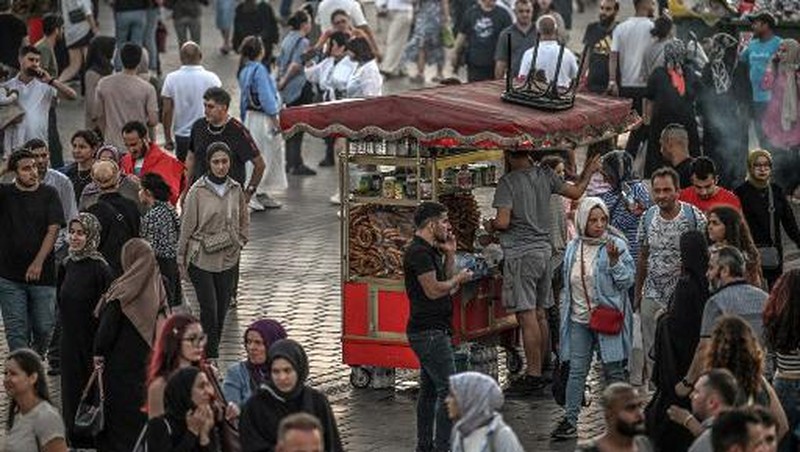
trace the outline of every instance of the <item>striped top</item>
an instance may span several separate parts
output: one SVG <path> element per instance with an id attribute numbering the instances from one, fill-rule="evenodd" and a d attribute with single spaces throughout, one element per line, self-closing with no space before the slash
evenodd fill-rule
<path id="1" fill-rule="evenodd" d="M 789 354 L 785 354 L 778 352 L 775 353 L 776 356 L 777 370 L 780 373 L 787 373 L 800 374 L 800 350 L 795 350 L 794 352 Z"/>

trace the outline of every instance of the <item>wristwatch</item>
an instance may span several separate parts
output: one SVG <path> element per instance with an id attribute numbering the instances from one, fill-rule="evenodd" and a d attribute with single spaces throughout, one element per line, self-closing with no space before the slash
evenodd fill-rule
<path id="1" fill-rule="evenodd" d="M 249 195 L 251 195 L 255 193 L 257 189 L 257 188 L 253 186 L 249 186 L 245 189 L 245 193 Z"/>

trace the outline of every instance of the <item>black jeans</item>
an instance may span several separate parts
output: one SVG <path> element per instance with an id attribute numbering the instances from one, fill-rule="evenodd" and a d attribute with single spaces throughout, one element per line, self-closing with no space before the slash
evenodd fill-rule
<path id="1" fill-rule="evenodd" d="M 286 154 L 286 161 L 288 169 L 291 170 L 304 164 L 302 153 L 303 133 L 297 133 L 286 140 L 285 146 Z M 297 99 L 287 105 L 287 107 L 292 107 L 310 104 L 313 100 L 314 93 L 311 84 L 306 82 L 300 95 Z"/>
<path id="2" fill-rule="evenodd" d="M 637 128 L 630 132 L 626 147 L 626 150 L 634 159 L 638 152 L 640 145 L 647 140 L 649 133 L 649 127 L 643 124 Z M 643 101 L 646 88 L 642 87 L 619 87 L 619 97 L 632 99 L 634 109 L 641 117 L 643 113 Z"/>
<path id="3" fill-rule="evenodd" d="M 162 276 L 168 296 L 168 302 L 171 307 L 180 306 L 182 299 L 182 292 L 180 276 L 176 258 L 171 258 L 157 257 L 160 272 Z"/>
<path id="4" fill-rule="evenodd" d="M 449 377 L 455 373 L 454 358 L 450 334 L 441 330 L 429 330 L 420 332 L 407 334 L 410 345 L 420 362 L 420 388 L 417 404 L 417 452 L 448 451 L 452 425 L 447 412 L 445 401 L 449 391 Z"/>
<path id="5" fill-rule="evenodd" d="M 52 104 L 49 111 L 48 124 L 48 144 L 50 156 L 50 162 L 51 168 L 60 168 L 64 166 L 63 151 L 57 124 L 57 116 L 55 104 Z"/>
<path id="6" fill-rule="evenodd" d="M 174 140 L 175 142 L 175 152 L 176 158 L 182 162 L 185 162 L 188 152 L 190 144 L 190 137 L 175 136 Z"/>
<path id="7" fill-rule="evenodd" d="M 200 320 L 204 331 L 207 335 L 206 354 L 208 358 L 215 359 L 219 358 L 219 345 L 225 318 L 230 301 L 233 285 L 233 268 L 219 272 L 208 272 L 190 264 L 188 270 L 189 276 L 195 290 L 200 308 Z"/>

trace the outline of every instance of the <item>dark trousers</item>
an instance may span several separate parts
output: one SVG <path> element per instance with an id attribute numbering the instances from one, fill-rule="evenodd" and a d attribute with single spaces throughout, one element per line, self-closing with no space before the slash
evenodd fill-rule
<path id="1" fill-rule="evenodd" d="M 638 152 L 640 145 L 647 140 L 649 133 L 649 127 L 643 124 L 631 131 L 626 146 L 626 150 L 631 156 L 635 158 Z M 631 99 L 633 103 L 633 107 L 638 114 L 642 117 L 643 111 L 643 101 L 646 88 L 642 87 L 620 87 L 619 92 L 620 97 Z"/>
<path id="2" fill-rule="evenodd" d="M 175 136 L 174 140 L 175 142 L 175 150 L 176 156 L 181 162 L 185 162 L 188 152 L 190 144 L 190 137 Z"/>
<path id="3" fill-rule="evenodd" d="M 420 388 L 417 404 L 417 452 L 448 451 L 452 425 L 447 412 L 445 401 L 449 391 L 449 377 L 455 373 L 454 358 L 450 334 L 440 330 L 429 330 L 417 333 L 408 333 L 408 339 L 411 347 L 420 362 Z"/>
<path id="4" fill-rule="evenodd" d="M 490 80 L 494 79 L 494 66 L 479 66 L 467 65 L 467 72 L 468 82 L 476 82 L 481 81 Z"/>
<path id="5" fill-rule="evenodd" d="M 326 145 L 325 154 L 324 160 L 332 162 L 335 160 L 335 139 L 331 137 L 326 137 L 324 140 Z"/>
<path id="6" fill-rule="evenodd" d="M 285 144 L 286 156 L 286 163 L 289 170 L 293 169 L 304 164 L 302 153 L 303 133 L 298 133 L 287 139 Z M 313 101 L 313 89 L 310 83 L 306 83 L 299 97 L 291 103 L 287 104 L 287 107 L 292 107 L 306 105 Z"/>
<path id="7" fill-rule="evenodd" d="M 753 102 L 752 109 L 752 118 L 755 131 L 759 144 L 763 148 L 771 150 L 771 146 L 764 134 L 762 125 L 762 121 L 768 105 L 768 102 Z"/>
<path id="8" fill-rule="evenodd" d="M 180 305 L 182 300 L 182 290 L 178 266 L 176 258 L 171 258 L 157 257 L 160 272 L 163 278 L 168 295 L 168 301 L 170 306 L 173 307 Z"/>
<path id="9" fill-rule="evenodd" d="M 206 354 L 208 358 L 215 359 L 219 358 L 219 345 L 225 318 L 230 301 L 233 284 L 233 268 L 220 272 L 208 272 L 190 264 L 188 270 L 189 276 L 195 290 L 200 308 L 200 320 L 204 331 L 207 335 Z"/>
<path id="10" fill-rule="evenodd" d="M 63 150 L 57 125 L 57 115 L 55 102 L 50 106 L 48 122 L 48 144 L 50 156 L 50 168 L 60 168 L 64 166 L 63 154 Z"/>

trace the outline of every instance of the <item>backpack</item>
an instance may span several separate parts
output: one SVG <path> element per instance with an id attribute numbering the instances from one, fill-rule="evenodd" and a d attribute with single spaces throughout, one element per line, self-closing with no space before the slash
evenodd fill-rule
<path id="1" fill-rule="evenodd" d="M 136 442 L 132 452 L 149 452 L 147 441 L 147 436 L 148 424 L 146 423 L 139 435 Z M 166 426 L 168 434 L 171 437 L 172 432 L 170 424 L 165 418 L 162 418 Z"/>

